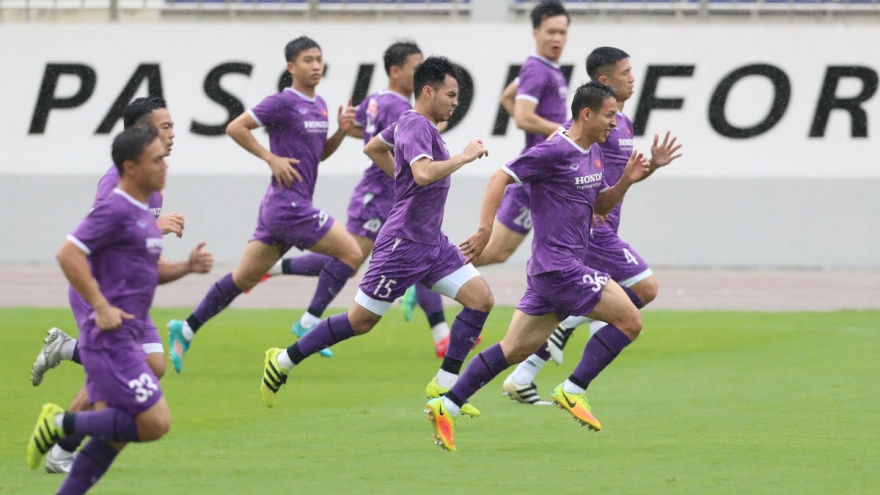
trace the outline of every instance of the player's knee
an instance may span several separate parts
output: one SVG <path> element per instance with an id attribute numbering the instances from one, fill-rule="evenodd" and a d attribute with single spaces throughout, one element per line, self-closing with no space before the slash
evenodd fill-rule
<path id="1" fill-rule="evenodd" d="M 642 329 L 642 320 L 641 313 L 633 307 L 633 311 L 629 312 L 617 326 L 619 330 L 626 334 L 631 339 L 635 339 L 640 333 Z"/>
<path id="2" fill-rule="evenodd" d="M 167 369 L 167 365 L 165 357 L 164 352 L 162 353 L 154 353 L 148 354 L 147 361 L 148 365 L 155 375 L 156 375 L 157 379 L 161 379 L 164 375 Z"/>
<path id="3" fill-rule="evenodd" d="M 356 242 L 352 242 L 350 246 L 347 247 L 339 253 L 337 259 L 343 263 L 356 270 L 361 266 L 366 256 L 361 249 L 361 248 Z"/>
<path id="4" fill-rule="evenodd" d="M 365 311 L 355 318 L 349 317 L 353 332 L 356 335 L 362 335 L 371 331 L 381 319 L 381 316 Z"/>
<path id="5" fill-rule="evenodd" d="M 647 305 L 657 297 L 658 293 L 658 285 L 655 278 L 651 277 L 634 287 L 636 293 L 643 305 Z"/>
<path id="6" fill-rule="evenodd" d="M 264 274 L 244 273 L 237 271 L 233 271 L 233 282 L 238 289 L 244 292 L 251 290 L 257 285 Z"/>
<path id="7" fill-rule="evenodd" d="M 170 415 L 154 415 L 147 418 L 138 418 L 138 431 L 141 442 L 145 442 L 154 441 L 159 439 L 169 432 L 171 426 Z"/>

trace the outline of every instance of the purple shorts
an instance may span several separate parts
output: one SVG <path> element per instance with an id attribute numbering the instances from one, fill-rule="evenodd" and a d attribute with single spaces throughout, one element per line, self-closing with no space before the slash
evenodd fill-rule
<path id="1" fill-rule="evenodd" d="M 81 336 L 84 334 L 83 330 L 93 310 L 81 297 L 72 286 L 69 286 L 68 295 L 69 303 Z M 141 343 L 146 354 L 157 353 L 164 353 L 163 341 L 152 318 L 148 315 L 146 319 L 141 339 Z"/>
<path id="2" fill-rule="evenodd" d="M 586 264 L 610 275 L 613 280 L 623 287 L 629 287 L 642 280 L 652 275 L 652 271 L 642 257 L 628 244 L 609 228 L 596 228 L 591 230 Z"/>
<path id="3" fill-rule="evenodd" d="M 532 228 L 532 222 L 530 214 L 530 196 L 528 187 L 512 184 L 507 187 L 496 215 L 497 220 L 506 227 L 515 232 L 525 235 L 529 233 Z"/>
<path id="4" fill-rule="evenodd" d="M 372 299 L 390 303 L 403 295 L 409 287 L 421 282 L 428 287 L 433 287 L 449 276 L 465 268 L 465 258 L 458 247 L 453 244 L 445 236 L 439 245 L 428 245 L 380 234 L 376 241 L 369 267 L 359 287 L 361 292 Z M 448 296 L 450 291 L 441 289 L 436 291 Z M 471 267 L 468 273 L 471 277 L 476 270 Z M 463 285 L 464 281 L 457 286 Z"/>
<path id="5" fill-rule="evenodd" d="M 352 195 L 347 211 L 348 217 L 346 228 L 349 233 L 375 241 L 379 231 L 387 218 L 393 205 L 393 197 L 388 197 L 388 193 L 377 193 L 363 190 L 360 183 Z"/>
<path id="6" fill-rule="evenodd" d="M 267 206 L 261 203 L 258 219 L 258 225 L 250 241 L 256 240 L 266 245 L 282 245 L 282 252 L 287 252 L 292 246 L 304 251 L 312 247 L 328 233 L 335 220 L 327 213 L 314 207 L 310 202 L 303 200 L 291 204 Z"/>
<path id="7" fill-rule="evenodd" d="M 602 290 L 610 278 L 608 274 L 604 273 L 583 265 L 577 265 L 570 269 L 545 273 L 540 275 L 527 277 L 527 287 L 525 293 L 517 305 L 517 309 L 531 316 L 539 316 L 555 312 L 560 321 L 569 316 L 587 316 L 601 300 Z"/>
<path id="8" fill-rule="evenodd" d="M 132 341 L 132 345 L 111 349 L 79 349 L 80 358 L 86 373 L 86 386 L 90 403 L 105 401 L 108 406 L 121 409 L 134 416 L 147 410 L 158 402 L 163 396 L 159 381 L 146 362 L 146 355 L 139 345 Z"/>

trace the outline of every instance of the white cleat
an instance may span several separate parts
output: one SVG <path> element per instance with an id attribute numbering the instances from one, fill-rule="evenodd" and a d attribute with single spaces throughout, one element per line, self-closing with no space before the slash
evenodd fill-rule
<path id="1" fill-rule="evenodd" d="M 68 454 L 67 456 L 59 457 L 54 456 L 55 449 L 53 448 L 47 455 L 45 463 L 45 472 L 53 474 L 67 474 L 69 473 L 76 454 Z"/>
<path id="2" fill-rule="evenodd" d="M 525 404 L 538 405 L 547 405 L 551 402 L 541 401 L 535 384 L 533 383 L 526 385 L 520 385 L 514 382 L 510 374 L 505 380 L 502 387 L 503 391 L 503 395 L 508 397 L 512 400 Z"/>
<path id="3" fill-rule="evenodd" d="M 563 364 L 563 351 L 567 342 L 574 330 L 566 328 L 561 322 L 548 339 L 547 342 L 547 348 L 552 360 L 558 365 Z"/>
<path id="4" fill-rule="evenodd" d="M 44 345 L 32 366 L 32 370 L 31 379 L 33 386 L 38 386 L 42 382 L 45 372 L 59 365 L 61 361 L 61 349 L 63 344 L 74 339 L 70 336 L 60 329 L 53 327 L 47 331 L 47 336 L 44 340 Z"/>

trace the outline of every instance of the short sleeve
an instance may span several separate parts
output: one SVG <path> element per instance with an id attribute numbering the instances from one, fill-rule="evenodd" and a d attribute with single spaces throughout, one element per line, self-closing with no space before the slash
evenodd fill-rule
<path id="1" fill-rule="evenodd" d="M 383 143 L 392 148 L 395 146 L 395 128 L 398 123 L 394 122 L 380 132 L 377 136 Z"/>
<path id="2" fill-rule="evenodd" d="M 91 254 L 117 242 L 123 231 L 123 219 L 113 206 L 111 201 L 105 199 L 99 201 L 67 238 L 87 255 Z"/>
<path id="3" fill-rule="evenodd" d="M 282 127 L 284 124 L 284 114 L 285 104 L 282 98 L 282 93 L 278 93 L 273 95 L 268 96 L 257 105 L 249 110 L 248 112 L 257 124 L 262 127 Z"/>
<path id="4" fill-rule="evenodd" d="M 356 126 L 361 127 L 365 127 L 366 123 L 366 114 L 370 99 L 368 97 L 356 106 L 355 111 L 355 118 L 354 122 Z"/>
<path id="5" fill-rule="evenodd" d="M 417 119 L 409 122 L 405 129 L 397 129 L 396 132 L 401 133 L 401 139 L 397 140 L 401 143 L 401 146 L 395 147 L 401 158 L 411 165 L 415 162 L 423 158 L 434 160 L 433 153 L 433 130 L 426 119 Z"/>
<path id="6" fill-rule="evenodd" d="M 502 167 L 502 170 L 509 175 L 520 185 L 534 181 L 541 176 L 542 169 L 546 173 L 548 160 L 553 160 L 547 155 L 555 149 L 555 145 L 548 142 L 537 145 L 531 148 L 521 155 Z"/>
<path id="7" fill-rule="evenodd" d="M 517 91 L 516 99 L 522 99 L 530 101 L 538 104 L 543 92 L 546 80 L 546 73 L 539 70 L 538 64 L 525 64 L 521 69 L 519 75 L 519 85 Z"/>

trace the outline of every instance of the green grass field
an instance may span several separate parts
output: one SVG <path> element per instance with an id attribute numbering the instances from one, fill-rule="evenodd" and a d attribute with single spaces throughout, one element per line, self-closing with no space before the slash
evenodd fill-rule
<path id="1" fill-rule="evenodd" d="M 337 345 L 334 359 L 312 358 L 294 371 L 274 410 L 263 406 L 259 392 L 263 351 L 269 346 L 286 346 L 293 340 L 288 327 L 299 311 L 230 310 L 205 327 L 187 357 L 185 372 L 177 376 L 171 368 L 161 384 L 172 408 L 172 431 L 157 443 L 130 446 L 92 493 L 106 494 L 409 493 L 431 494 L 598 493 L 716 493 L 880 494 L 880 312 L 775 314 L 757 313 L 646 311 L 644 335 L 592 384 L 588 396 L 605 429 L 597 434 L 576 426 L 566 413 L 552 407 L 519 405 L 500 396 L 501 376 L 472 398 L 484 417 L 458 420 L 455 453 L 442 453 L 433 443 L 431 426 L 424 416 L 424 387 L 439 366 L 422 314 L 406 324 L 395 309 L 373 334 Z M 54 493 L 62 478 L 26 468 L 24 447 L 41 404 L 52 400 L 66 406 L 83 379 L 81 368 L 68 362 L 49 372 L 40 388 L 30 386 L 29 370 L 47 327 L 75 328 L 68 309 L 0 309 L 0 388 L 3 422 L 0 438 L 0 493 Z M 544 396 L 574 368 L 586 339 L 587 331 L 573 336 L 564 366 L 548 365 L 536 381 Z M 512 311 L 501 307 L 494 311 L 484 332 L 484 347 L 501 339 Z M 186 315 L 186 311 L 155 310 L 156 322 Z"/>

